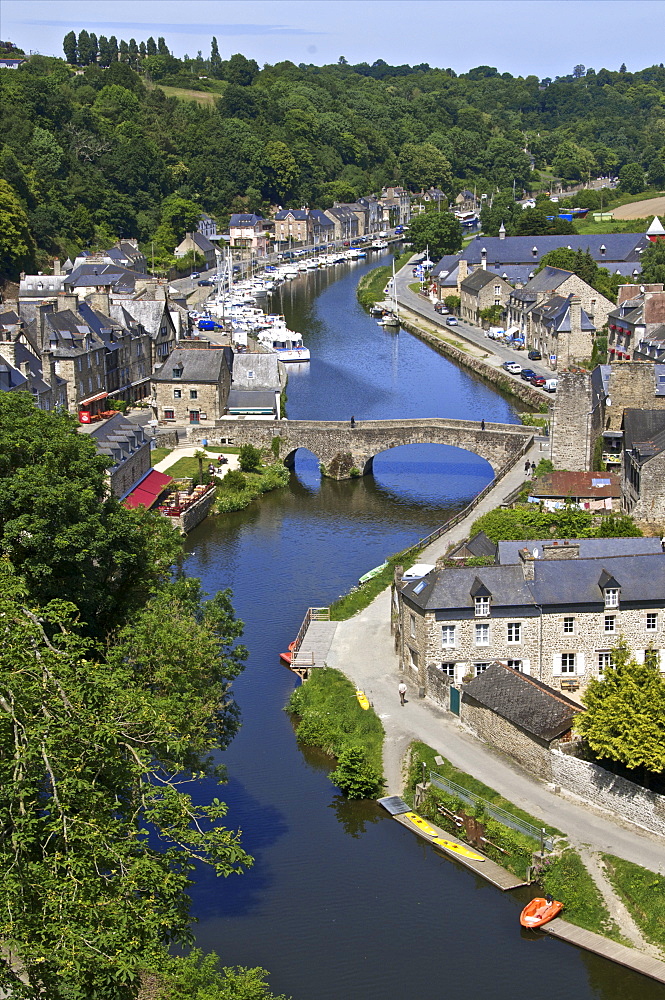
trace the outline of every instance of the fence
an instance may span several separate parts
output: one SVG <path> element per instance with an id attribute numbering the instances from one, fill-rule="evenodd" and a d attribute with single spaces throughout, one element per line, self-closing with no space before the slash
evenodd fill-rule
<path id="1" fill-rule="evenodd" d="M 465 788 L 431 770 L 429 776 L 430 783 L 451 795 L 473 806 L 481 806 L 485 812 L 498 822 L 519 832 L 541 844 L 544 850 L 552 851 L 554 847 L 553 840 L 540 829 L 506 811 Z"/>

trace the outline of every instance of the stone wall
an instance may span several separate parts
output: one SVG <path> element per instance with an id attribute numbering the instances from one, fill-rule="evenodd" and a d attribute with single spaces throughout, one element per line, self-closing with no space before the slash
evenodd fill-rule
<path id="1" fill-rule="evenodd" d="M 589 471 L 592 466 L 593 452 L 596 439 L 602 430 L 603 415 L 601 405 L 594 408 L 591 378 L 591 373 L 586 371 L 576 372 L 563 371 L 558 374 L 559 382 L 556 395 L 551 427 L 552 447 L 552 462 L 556 468 L 571 471 Z"/>
<path id="2" fill-rule="evenodd" d="M 665 797 L 649 791 L 594 764 L 555 750 L 550 753 L 551 761 L 551 780 L 565 790 L 621 818 L 661 836 L 665 835 Z"/>
<path id="3" fill-rule="evenodd" d="M 109 474 L 111 493 L 116 497 L 121 497 L 131 488 L 136 481 L 150 469 L 151 462 L 150 453 L 150 441 L 145 441 L 143 445 L 114 471 Z"/>
<path id="4" fill-rule="evenodd" d="M 665 409 L 665 397 L 655 396 L 655 375 L 653 362 L 625 362 L 616 362 L 611 365 L 610 388 L 611 405 L 606 407 L 607 429 L 616 430 L 621 428 L 624 408 L 650 409 Z"/>
<path id="5" fill-rule="evenodd" d="M 551 780 L 551 762 L 552 754 L 547 743 L 526 732 L 472 699 L 468 694 L 464 694 L 461 701 L 460 721 L 477 736 L 510 756 L 531 773 L 547 781 Z"/>
<path id="6" fill-rule="evenodd" d="M 625 509 L 637 520 L 655 524 L 665 522 L 665 492 L 662 487 L 665 482 L 665 452 L 661 452 L 642 465 L 639 471 L 639 478 L 640 486 L 638 494 L 626 475 L 630 459 L 629 455 L 624 457 L 623 497 Z"/>
<path id="7" fill-rule="evenodd" d="M 182 533 L 186 534 L 199 524 L 208 514 L 214 502 L 216 495 L 216 490 L 212 489 L 206 493 L 197 501 L 190 506 L 177 518 L 169 518 L 173 523 L 175 527 L 179 528 Z"/>
<path id="8" fill-rule="evenodd" d="M 450 688 L 452 679 L 443 674 L 434 664 L 428 664 L 426 670 L 426 687 L 427 697 L 435 702 L 446 710 L 450 710 Z"/>

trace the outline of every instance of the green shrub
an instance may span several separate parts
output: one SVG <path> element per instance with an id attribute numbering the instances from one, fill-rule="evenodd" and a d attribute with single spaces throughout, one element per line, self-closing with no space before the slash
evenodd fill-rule
<path id="1" fill-rule="evenodd" d="M 237 492 L 245 489 L 247 485 L 246 477 L 243 474 L 239 469 L 231 469 L 226 473 L 221 482 L 221 488 L 225 491 L 232 491 Z"/>
<path id="2" fill-rule="evenodd" d="M 260 450 L 251 444 L 246 444 L 241 446 L 239 456 L 239 463 L 240 469 L 244 472 L 252 472 L 256 471 L 260 468 L 262 455 Z"/>
<path id="3" fill-rule="evenodd" d="M 383 784 L 379 777 L 368 762 L 364 751 L 358 747 L 350 747 L 339 754 L 337 767 L 330 775 L 331 781 L 350 799 L 357 799 L 372 798 L 379 794 Z"/>
<path id="4" fill-rule="evenodd" d="M 271 450 L 275 460 L 279 460 L 281 441 L 281 436 L 274 436 L 271 441 Z"/>

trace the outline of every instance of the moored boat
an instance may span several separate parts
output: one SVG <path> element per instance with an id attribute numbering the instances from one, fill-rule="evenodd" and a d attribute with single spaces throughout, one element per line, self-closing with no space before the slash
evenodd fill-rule
<path id="1" fill-rule="evenodd" d="M 289 644 L 287 652 L 280 653 L 279 656 L 280 660 L 289 665 L 291 664 L 293 651 L 296 645 L 296 641 L 294 641 Z"/>
<path id="2" fill-rule="evenodd" d="M 522 911 L 520 917 L 520 922 L 523 927 L 529 928 L 533 928 L 541 926 L 555 917 L 563 910 L 563 904 L 559 901 L 555 900 L 550 897 L 544 898 L 540 897 L 536 897 L 527 904 Z"/>

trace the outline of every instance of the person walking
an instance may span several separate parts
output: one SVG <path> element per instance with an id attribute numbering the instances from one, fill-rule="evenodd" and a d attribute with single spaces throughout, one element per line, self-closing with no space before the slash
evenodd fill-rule
<path id="1" fill-rule="evenodd" d="M 481 431 L 484 431 L 485 429 L 485 422 L 483 418 L 481 421 Z"/>
<path id="2" fill-rule="evenodd" d="M 530 461 L 527 459 L 525 463 L 524 469 L 525 473 L 529 473 L 530 469 Z"/>
<path id="3" fill-rule="evenodd" d="M 351 416 L 350 423 L 351 428 L 353 429 L 355 426 L 355 420 L 354 416 Z"/>
<path id="4" fill-rule="evenodd" d="M 402 706 L 405 704 L 406 700 L 407 687 L 403 680 L 398 686 L 398 690 L 400 698 L 400 702 Z"/>

